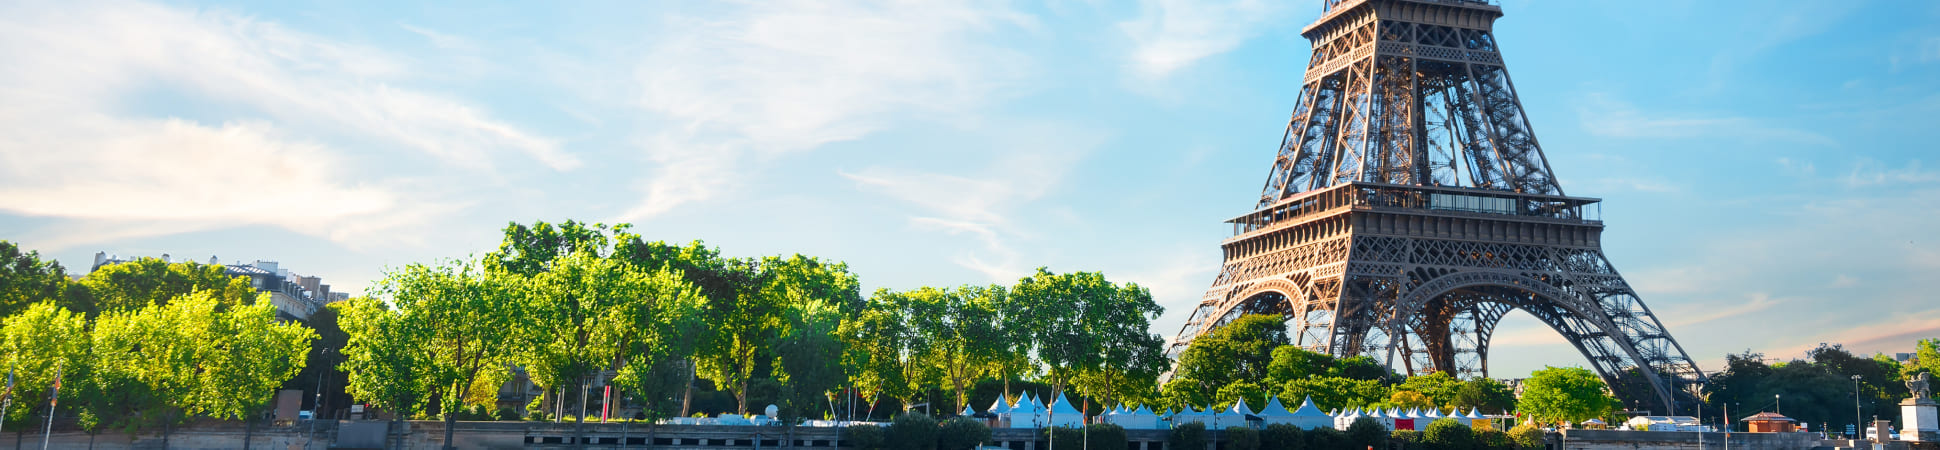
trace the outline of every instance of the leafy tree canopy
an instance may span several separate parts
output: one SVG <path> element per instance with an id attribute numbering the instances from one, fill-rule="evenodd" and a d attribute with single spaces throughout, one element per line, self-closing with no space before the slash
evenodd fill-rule
<path id="1" fill-rule="evenodd" d="M 1542 423 L 1576 422 L 1609 416 L 1622 408 L 1619 402 L 1608 393 L 1602 380 L 1591 370 L 1575 367 L 1560 368 L 1548 367 L 1536 371 L 1525 381 L 1523 394 L 1518 404 L 1518 411 Z"/>

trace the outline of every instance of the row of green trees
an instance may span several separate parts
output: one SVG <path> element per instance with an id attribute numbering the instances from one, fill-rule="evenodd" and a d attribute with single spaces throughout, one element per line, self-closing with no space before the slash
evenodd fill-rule
<path id="1" fill-rule="evenodd" d="M 1532 425 L 1521 425 L 1508 431 L 1472 428 L 1453 419 L 1440 419 L 1418 432 L 1410 430 L 1391 431 L 1373 419 L 1361 418 L 1342 431 L 1332 428 L 1304 429 L 1288 424 L 1275 424 L 1259 429 L 1232 426 L 1215 438 L 1202 423 L 1186 423 L 1167 431 L 1167 448 L 1194 449 L 1206 448 L 1208 443 L 1218 440 L 1219 448 L 1231 450 L 1318 450 L 1380 448 L 1439 450 L 1490 450 L 1539 449 L 1544 447 L 1544 431 Z M 907 414 L 898 416 L 887 426 L 859 425 L 844 428 L 844 437 L 858 450 L 971 450 L 990 443 L 991 431 L 981 422 L 965 418 L 954 418 L 940 422 L 925 415 Z M 1039 437 L 1095 450 L 1128 448 L 1127 431 L 1113 424 L 1091 424 L 1082 429 L 1062 428 L 1045 429 Z"/>
<path id="2" fill-rule="evenodd" d="M 238 304 L 224 302 L 215 291 L 197 291 L 133 308 L 109 308 L 91 317 L 48 301 L 32 304 L 0 323 L 0 350 L 13 382 L 6 426 L 18 426 L 56 406 L 51 397 L 59 394 L 61 413 L 78 417 L 80 426 L 92 433 L 107 428 L 135 431 L 156 426 L 165 427 L 198 417 L 230 420 L 247 418 L 266 410 L 275 389 L 301 370 L 315 333 L 299 325 L 280 321 L 266 298 Z"/>
<path id="3" fill-rule="evenodd" d="M 561 415 L 589 406 L 587 387 L 602 381 L 616 387 L 651 419 L 685 413 L 698 385 L 732 395 L 734 412 L 745 413 L 766 400 L 781 404 L 785 419 L 836 416 L 836 397 L 845 392 L 912 405 L 933 386 L 947 389 L 961 406 L 980 381 L 1038 379 L 1107 402 L 1149 398 L 1155 378 L 1167 367 L 1158 336 L 1146 330 L 1161 311 L 1142 286 L 1114 283 L 1095 272 L 1055 273 L 1042 269 L 1012 285 L 880 290 L 863 299 L 856 276 L 843 264 L 809 257 L 730 258 L 699 242 L 683 245 L 647 241 L 622 226 L 570 222 L 508 225 L 499 249 L 475 260 L 409 265 L 387 271 L 372 295 L 333 305 L 347 339 L 343 364 L 352 396 L 401 415 L 456 417 L 467 405 L 494 406 L 500 386 L 519 370 L 547 393 L 527 409 Z"/>
<path id="4" fill-rule="evenodd" d="M 1443 372 L 1404 378 L 1367 356 L 1339 358 L 1293 346 L 1283 317 L 1275 315 L 1246 315 L 1199 338 L 1181 353 L 1176 375 L 1162 387 L 1160 404 L 1176 408 L 1207 405 L 1223 409 L 1242 399 L 1257 409 L 1272 394 L 1292 402 L 1309 397 L 1324 408 L 1477 409 L 1494 414 L 1515 410 L 1542 422 L 1560 422 L 1612 417 L 1622 409 L 1594 373 L 1582 368 L 1548 368 L 1535 372 L 1526 382 L 1520 399 L 1502 382 L 1487 378 L 1458 379 Z"/>

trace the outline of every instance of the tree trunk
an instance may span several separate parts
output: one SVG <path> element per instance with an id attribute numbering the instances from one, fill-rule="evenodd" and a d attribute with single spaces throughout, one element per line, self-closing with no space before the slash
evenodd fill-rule
<path id="1" fill-rule="evenodd" d="M 697 364 L 690 358 L 689 365 L 690 378 L 685 385 L 681 409 L 681 417 L 686 417 L 690 414 L 690 408 L 694 383 L 697 377 Z"/>
<path id="2" fill-rule="evenodd" d="M 250 449 L 251 440 L 253 436 L 254 421 L 250 419 L 246 414 L 244 418 L 245 424 L 245 434 L 242 449 L 246 450 Z"/>
<path id="3" fill-rule="evenodd" d="M 747 394 L 748 376 L 744 376 L 739 384 L 741 386 L 736 394 L 739 409 L 738 413 L 745 416 L 747 409 Z"/>

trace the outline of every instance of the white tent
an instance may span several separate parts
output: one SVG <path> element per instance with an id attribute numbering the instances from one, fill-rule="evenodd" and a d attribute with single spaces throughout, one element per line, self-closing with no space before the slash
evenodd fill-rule
<path id="1" fill-rule="evenodd" d="M 1301 406 L 1291 413 L 1294 419 L 1291 423 L 1303 429 L 1313 429 L 1332 426 L 1333 420 L 1331 416 L 1323 412 L 1312 402 L 1311 397 L 1307 397 Z"/>
<path id="2" fill-rule="evenodd" d="M 1360 408 L 1358 407 L 1349 412 L 1335 417 L 1334 426 L 1336 429 L 1345 430 L 1356 420 L 1364 416 Z"/>
<path id="3" fill-rule="evenodd" d="M 1196 410 L 1189 405 L 1184 409 L 1169 416 L 1170 424 L 1174 428 L 1184 424 L 1196 422 L 1206 424 L 1210 429 L 1213 416 L 1209 413 Z"/>
<path id="4" fill-rule="evenodd" d="M 1454 408 L 1445 417 L 1455 420 L 1465 426 L 1472 426 L 1471 419 L 1461 412 L 1459 408 Z"/>
<path id="5" fill-rule="evenodd" d="M 1391 407 L 1384 411 L 1377 412 L 1378 418 L 1383 426 L 1390 431 L 1397 429 L 1398 421 L 1405 420 L 1405 414 L 1399 411 L 1398 408 Z"/>
<path id="6" fill-rule="evenodd" d="M 1468 426 L 1475 427 L 1477 422 L 1482 422 L 1486 425 L 1492 425 L 1487 422 L 1489 419 L 1479 412 L 1479 407 L 1475 408 L 1472 408 L 1466 417 Z"/>
<path id="7" fill-rule="evenodd" d="M 1004 396 L 1000 395 L 1000 397 L 993 403 L 989 409 L 989 412 L 1000 416 L 1011 411 L 1011 405 L 1009 404 Z"/>
<path id="8" fill-rule="evenodd" d="M 1039 428 L 1048 424 L 1046 413 L 1042 406 L 1038 405 L 1035 399 L 1030 398 L 1029 394 L 1025 393 L 1019 399 L 1016 405 L 1004 414 L 1011 428 Z"/>
<path id="9" fill-rule="evenodd" d="M 1159 429 L 1160 417 L 1142 405 L 1141 407 L 1135 410 L 1120 408 L 1115 410 L 1116 412 L 1108 414 L 1103 419 L 1105 423 L 1114 424 L 1126 429 Z"/>
<path id="10" fill-rule="evenodd" d="M 1222 430 L 1232 427 L 1249 427 L 1248 417 L 1255 414 L 1245 403 L 1243 397 L 1235 402 L 1233 406 L 1227 410 L 1216 415 L 1214 425 L 1217 429 Z"/>
<path id="11" fill-rule="evenodd" d="M 963 410 L 958 414 L 961 416 L 967 418 L 971 417 L 977 414 L 977 413 L 971 406 L 966 404 Z"/>
<path id="12" fill-rule="evenodd" d="M 1255 414 L 1261 418 L 1263 425 L 1278 424 L 1289 424 L 1294 423 L 1295 415 L 1284 407 L 1276 395 L 1269 398 L 1267 405 Z"/>
<path id="13" fill-rule="evenodd" d="M 1049 407 L 1048 425 L 1076 428 L 1083 426 L 1085 414 L 1071 405 L 1061 392 L 1058 397 Z"/>

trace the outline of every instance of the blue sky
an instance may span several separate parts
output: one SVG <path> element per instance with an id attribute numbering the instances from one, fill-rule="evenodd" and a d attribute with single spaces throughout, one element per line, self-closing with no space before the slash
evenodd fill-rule
<path id="1" fill-rule="evenodd" d="M 581 2 L 568 5 L 370 2 L 5 2 L 0 8 L 0 169 L 0 234 L 83 271 L 95 252 L 272 261 L 359 290 L 388 266 L 488 252 L 505 222 L 568 219 L 634 223 L 649 239 L 704 240 L 733 255 L 800 253 L 848 261 L 869 289 L 1013 281 L 1035 267 L 1098 271 L 1149 287 L 1168 311 L 1154 329 L 1170 337 L 1213 276 L 1226 220 L 1252 207 L 1295 98 L 1309 45 L 1297 32 L 1319 15 L 1317 2 L 1152 0 L 1137 2 L 780 1 L 762 2 Z M 1940 169 L 1933 143 L 1940 140 L 1940 2 L 1529 1 L 1507 0 L 1496 33 L 1534 128 L 1566 193 L 1603 198 L 1607 254 L 1704 368 L 1716 370 L 1725 353 L 1749 349 L 1789 358 L 1822 341 L 1863 351 L 1907 351 L 1913 338 L 1940 337 L 1940 311 L 1928 283 L 1940 269 Z M 1498 331 L 1495 376 L 1517 376 L 1545 364 L 1582 364 L 1576 353 L 1525 315 Z"/>

